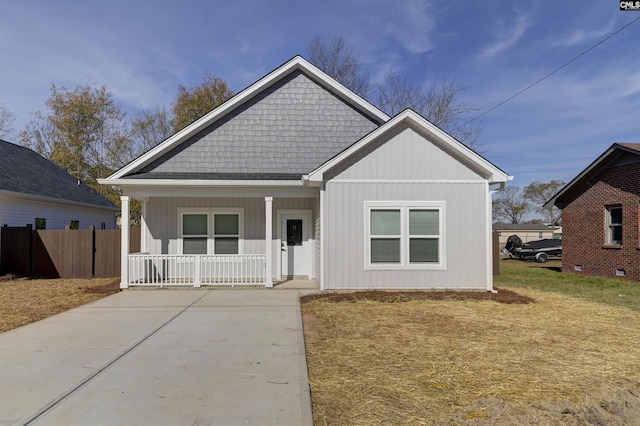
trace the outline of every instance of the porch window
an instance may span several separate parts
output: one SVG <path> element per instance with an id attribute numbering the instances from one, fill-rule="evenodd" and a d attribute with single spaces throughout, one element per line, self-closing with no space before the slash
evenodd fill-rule
<path id="1" fill-rule="evenodd" d="M 179 229 L 181 254 L 242 254 L 242 210 L 221 209 L 217 210 L 207 209 L 194 210 L 179 209 Z"/>
<path id="2" fill-rule="evenodd" d="M 214 233 L 213 237 L 214 241 L 214 254 L 239 254 L 239 214 L 214 214 Z"/>
<path id="3" fill-rule="evenodd" d="M 366 269 L 425 269 L 444 268 L 444 231 L 443 220 L 444 202 L 365 202 Z"/>
<path id="4" fill-rule="evenodd" d="M 183 230 L 183 254 L 207 254 L 208 232 L 208 214 L 185 214 L 182 216 Z"/>
<path id="5" fill-rule="evenodd" d="M 606 219 L 607 225 L 606 234 L 606 244 L 611 245 L 622 245 L 622 231 L 623 227 L 622 220 L 622 206 L 618 205 L 614 206 L 606 206 Z"/>

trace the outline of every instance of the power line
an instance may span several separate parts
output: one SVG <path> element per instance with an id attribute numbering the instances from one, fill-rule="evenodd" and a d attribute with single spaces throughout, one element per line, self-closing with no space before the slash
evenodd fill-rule
<path id="1" fill-rule="evenodd" d="M 639 16 L 623 26 L 608 36 L 598 42 L 589 48 L 557 68 L 536 81 L 513 95 L 497 104 L 491 108 L 462 124 L 459 128 L 476 120 L 491 112 L 532 88 L 574 62 L 594 49 L 607 41 L 619 33 L 639 20 L 640 20 L 640 16 Z"/>

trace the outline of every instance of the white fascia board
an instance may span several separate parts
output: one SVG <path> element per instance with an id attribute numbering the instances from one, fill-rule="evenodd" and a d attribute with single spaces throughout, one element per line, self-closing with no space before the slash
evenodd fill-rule
<path id="1" fill-rule="evenodd" d="M 300 56 L 297 56 L 228 100 L 204 116 L 158 145 L 111 175 L 107 179 L 117 179 L 134 171 L 156 159 L 190 137 L 212 124 L 217 120 L 240 105 L 258 94 L 295 70 L 301 70 L 310 74 L 316 79 L 331 88 L 334 94 L 358 106 L 372 117 L 384 122 L 389 121 L 389 116 L 333 79 Z"/>
<path id="2" fill-rule="evenodd" d="M 323 179 L 323 174 L 357 152 L 382 135 L 401 123 L 406 122 L 415 126 L 434 138 L 439 142 L 454 151 L 457 155 L 467 159 L 480 169 L 486 172 L 489 183 L 500 183 L 512 180 L 514 178 L 508 175 L 478 154 L 437 127 L 412 110 L 405 110 L 344 151 L 340 154 L 326 162 L 303 178 L 311 182 L 321 182 Z"/>
<path id="3" fill-rule="evenodd" d="M 76 201 L 44 196 L 30 194 L 10 191 L 0 190 L 0 197 L 15 198 L 37 201 L 81 207 L 103 210 L 120 212 L 120 207 L 116 206 L 112 207 L 80 202 Z"/>

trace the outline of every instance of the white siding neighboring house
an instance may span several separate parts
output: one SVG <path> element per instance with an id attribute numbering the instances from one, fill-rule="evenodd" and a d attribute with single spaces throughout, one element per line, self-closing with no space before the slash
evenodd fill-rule
<path id="1" fill-rule="evenodd" d="M 0 226 L 24 226 L 31 224 L 33 228 L 56 229 L 63 229 L 73 221 L 77 221 L 80 228 L 85 229 L 93 225 L 98 229 L 115 229 L 115 214 L 121 209 L 110 201 L 82 183 L 78 184 L 76 179 L 50 161 L 35 152 L 20 146 L 0 140 Z"/>
<path id="2" fill-rule="evenodd" d="M 175 285 L 258 284 L 270 287 L 276 281 L 292 277 L 318 279 L 321 289 L 451 288 L 492 290 L 491 227 L 491 192 L 512 178 L 507 174 L 409 109 L 391 118 L 300 57 L 296 57 L 100 183 L 121 188 L 124 219 L 131 199 L 142 200 L 142 254 L 128 254 L 127 238 L 123 238 L 122 288 L 132 285 Z"/>

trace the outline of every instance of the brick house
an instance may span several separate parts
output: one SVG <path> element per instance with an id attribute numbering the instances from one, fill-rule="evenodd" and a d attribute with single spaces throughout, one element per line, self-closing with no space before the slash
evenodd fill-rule
<path id="1" fill-rule="evenodd" d="M 615 143 L 604 153 L 546 203 L 545 207 L 549 208 L 555 205 L 562 210 L 563 238 L 563 271 L 593 276 L 622 277 L 634 281 L 640 281 L 640 143 Z"/>

